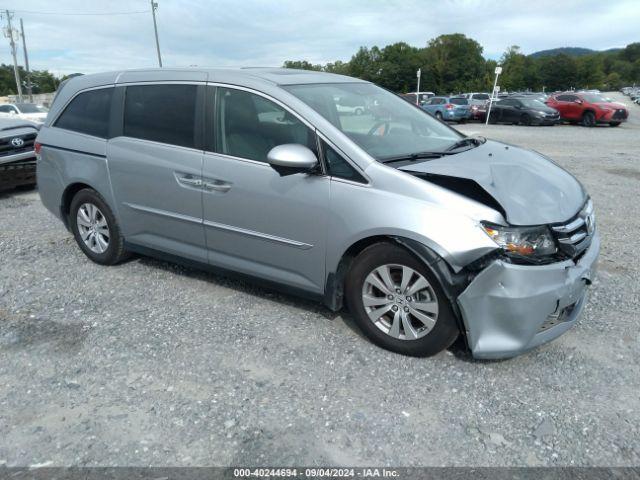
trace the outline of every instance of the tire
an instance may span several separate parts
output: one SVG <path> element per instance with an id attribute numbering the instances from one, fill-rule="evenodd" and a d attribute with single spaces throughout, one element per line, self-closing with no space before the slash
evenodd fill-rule
<path id="1" fill-rule="evenodd" d="M 437 111 L 436 113 L 435 111 L 435 116 L 437 120 L 443 121 L 443 116 L 441 112 Z"/>
<path id="2" fill-rule="evenodd" d="M 608 124 L 612 127 L 617 127 L 622 123 L 620 122 L 611 122 Z"/>
<path id="3" fill-rule="evenodd" d="M 437 279 L 428 267 L 405 249 L 390 243 L 379 243 L 366 248 L 355 258 L 345 280 L 345 296 L 348 307 L 360 329 L 375 344 L 388 350 L 405 355 L 421 357 L 435 355 L 451 345 L 459 335 L 459 331 L 453 310 Z M 392 281 L 396 284 L 393 292 L 387 288 L 387 284 L 377 272 L 383 270 L 389 273 L 387 281 Z M 411 279 L 405 286 L 405 291 L 396 292 L 402 288 L 404 266 L 414 272 L 406 277 Z M 418 282 L 427 281 L 427 288 L 419 288 Z M 372 285 L 370 279 L 375 280 L 375 284 L 384 287 L 386 291 Z M 412 307 L 421 304 L 420 310 Z M 365 307 L 365 295 L 369 304 Z M 411 292 L 412 287 L 421 289 Z M 419 319 L 428 317 L 426 322 Z M 434 304 L 437 308 L 433 314 Z"/>
<path id="4" fill-rule="evenodd" d="M 73 198 L 70 206 L 69 223 L 71 230 L 78 245 L 88 258 L 94 262 L 103 265 L 114 265 L 128 258 L 129 254 L 124 247 L 124 239 L 117 221 L 110 208 L 101 196 L 95 191 L 91 189 L 82 189 Z M 106 234 L 104 226 L 106 224 Z M 87 239 L 86 243 L 83 237 Z"/>
<path id="5" fill-rule="evenodd" d="M 596 123 L 596 119 L 594 113 L 589 111 L 588 111 L 583 114 L 582 120 L 582 124 L 583 126 L 591 128 L 591 127 L 595 127 Z"/>
<path id="6" fill-rule="evenodd" d="M 531 124 L 531 117 L 527 114 L 525 113 L 521 115 L 519 123 L 525 126 L 530 126 Z"/>
<path id="7" fill-rule="evenodd" d="M 356 108 L 355 111 L 355 115 L 357 115 L 358 116 L 363 115 L 364 111 L 362 108 Z"/>

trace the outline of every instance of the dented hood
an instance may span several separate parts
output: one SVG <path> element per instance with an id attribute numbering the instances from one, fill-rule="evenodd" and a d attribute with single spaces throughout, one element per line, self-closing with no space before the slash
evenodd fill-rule
<path id="1" fill-rule="evenodd" d="M 453 155 L 403 166 L 398 169 L 414 174 L 427 180 L 432 178 L 433 182 L 458 193 L 478 200 L 479 196 L 471 191 L 481 189 L 484 197 L 490 196 L 502 209 L 507 221 L 513 225 L 534 225 L 563 222 L 574 216 L 580 209 L 586 200 L 586 193 L 578 180 L 565 170 L 536 152 L 492 141 L 488 141 L 478 147 Z M 493 207 L 492 202 L 485 201 L 488 205 Z"/>

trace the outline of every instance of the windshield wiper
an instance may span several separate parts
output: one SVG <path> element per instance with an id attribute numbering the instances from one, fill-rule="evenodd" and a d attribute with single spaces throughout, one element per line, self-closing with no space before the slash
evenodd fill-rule
<path id="1" fill-rule="evenodd" d="M 424 152 L 419 152 L 395 156 L 383 157 L 379 159 L 383 163 L 391 163 L 401 161 L 414 161 L 424 159 L 436 159 L 446 155 L 451 155 L 455 152 L 441 151 L 426 151 Z"/>
<path id="2" fill-rule="evenodd" d="M 482 137 L 466 137 L 456 142 L 445 150 L 448 152 L 454 150 L 467 145 L 471 145 L 478 146 L 486 142 L 486 138 Z"/>

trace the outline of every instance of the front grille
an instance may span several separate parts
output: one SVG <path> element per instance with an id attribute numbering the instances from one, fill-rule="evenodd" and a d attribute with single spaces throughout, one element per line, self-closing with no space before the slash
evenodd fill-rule
<path id="1" fill-rule="evenodd" d="M 559 250 L 570 258 L 575 258 L 582 254 L 590 245 L 595 228 L 595 222 L 592 203 L 590 199 L 583 209 L 572 220 L 565 224 L 551 226 L 552 231 L 558 244 Z"/>
<path id="2" fill-rule="evenodd" d="M 628 112 L 624 109 L 617 109 L 614 113 L 612 117 L 614 119 L 626 119 L 628 115 Z"/>
<path id="3" fill-rule="evenodd" d="M 34 148 L 34 144 L 37 133 L 31 133 L 29 134 L 18 135 L 0 138 L 0 157 L 22 153 L 32 151 Z M 12 141 L 17 138 L 22 139 L 23 144 L 19 146 L 12 145 Z"/>

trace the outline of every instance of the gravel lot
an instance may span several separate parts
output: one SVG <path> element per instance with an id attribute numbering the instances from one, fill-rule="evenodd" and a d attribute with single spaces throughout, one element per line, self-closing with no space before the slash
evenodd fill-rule
<path id="1" fill-rule="evenodd" d="M 631 105 L 631 121 L 617 128 L 488 126 L 468 123 L 461 130 L 532 148 L 550 156 L 576 175 L 593 195 L 603 242 L 599 274 L 583 319 L 572 331 L 550 344 L 510 361 L 474 362 L 457 346 L 430 359 L 405 358 L 374 347 L 359 334 L 346 314 L 335 315 L 319 305 L 197 271 L 141 257 L 110 269 L 90 263 L 76 246 L 69 232 L 41 206 L 36 192 L 0 194 L 0 465 L 186 465 L 372 465 L 407 466 L 430 465 L 580 465 L 625 466 L 640 464 L 640 316 L 640 217 L 637 211 L 640 188 L 640 107 Z"/>

